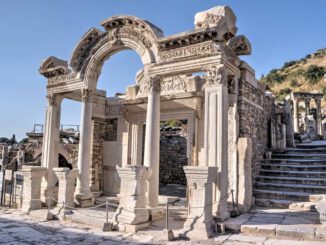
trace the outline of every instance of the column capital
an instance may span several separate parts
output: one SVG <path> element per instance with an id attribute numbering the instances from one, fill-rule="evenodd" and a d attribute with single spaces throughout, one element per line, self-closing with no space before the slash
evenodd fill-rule
<path id="1" fill-rule="evenodd" d="M 157 76 L 148 76 L 146 77 L 145 77 L 141 83 L 140 85 L 139 83 L 140 89 L 140 93 L 143 94 L 157 93 L 160 92 L 160 83 L 161 77 Z"/>
<path id="2" fill-rule="evenodd" d="M 224 65 L 211 64 L 203 68 L 203 71 L 206 72 L 206 85 L 214 85 L 221 84 L 227 86 L 227 82 L 228 82 L 226 69 Z"/>
<path id="3" fill-rule="evenodd" d="M 92 99 L 93 95 L 93 91 L 89 89 L 85 88 L 81 89 L 81 98 L 82 102 L 90 102 Z"/>
<path id="4" fill-rule="evenodd" d="M 51 106 L 56 106 L 62 101 L 59 99 L 63 99 L 62 98 L 61 96 L 57 94 L 50 93 L 46 95 L 46 99 L 48 100 L 48 105 Z"/>
<path id="5" fill-rule="evenodd" d="M 306 104 L 310 103 L 311 99 L 312 98 L 304 98 L 304 100 L 305 104 Z"/>

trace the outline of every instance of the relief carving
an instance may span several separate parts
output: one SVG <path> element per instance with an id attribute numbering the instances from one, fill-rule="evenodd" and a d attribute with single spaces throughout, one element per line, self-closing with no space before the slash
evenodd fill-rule
<path id="1" fill-rule="evenodd" d="M 203 72 L 204 70 L 206 73 L 205 77 L 206 83 L 206 85 L 214 85 L 221 84 L 227 86 L 227 82 L 228 82 L 227 78 L 226 69 L 223 65 L 217 65 L 213 64 L 203 68 Z"/>
<path id="2" fill-rule="evenodd" d="M 179 48 L 173 49 L 166 51 L 159 52 L 159 57 L 160 57 L 162 61 L 167 61 L 175 59 L 182 59 L 189 58 L 195 56 L 197 57 L 195 58 L 210 56 L 218 54 L 220 51 L 219 47 L 215 44 L 211 42 L 205 42 L 207 43 L 202 43 L 190 46 Z"/>
<path id="3" fill-rule="evenodd" d="M 138 85 L 139 85 L 139 93 L 140 95 L 144 95 L 149 94 L 155 92 L 159 92 L 160 90 L 160 81 L 158 77 L 146 77 L 140 81 Z"/>
<path id="4" fill-rule="evenodd" d="M 164 78 L 160 84 L 160 90 L 162 95 L 169 94 L 174 94 L 179 93 L 186 92 L 186 89 L 185 76 L 171 76 L 173 77 Z"/>

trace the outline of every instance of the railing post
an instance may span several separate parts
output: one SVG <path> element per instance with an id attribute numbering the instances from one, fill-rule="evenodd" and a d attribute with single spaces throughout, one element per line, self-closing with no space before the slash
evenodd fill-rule
<path id="1" fill-rule="evenodd" d="M 112 223 L 108 221 L 110 220 L 108 218 L 109 206 L 109 202 L 106 198 L 106 222 L 104 223 L 102 231 L 112 231 Z"/>
<path id="2" fill-rule="evenodd" d="M 106 198 L 106 223 L 108 223 L 108 210 L 109 212 L 108 207 L 109 209 L 108 205 L 108 201 Z"/>
<path id="3" fill-rule="evenodd" d="M 169 203 L 167 200 L 166 207 L 166 230 L 169 230 Z"/>

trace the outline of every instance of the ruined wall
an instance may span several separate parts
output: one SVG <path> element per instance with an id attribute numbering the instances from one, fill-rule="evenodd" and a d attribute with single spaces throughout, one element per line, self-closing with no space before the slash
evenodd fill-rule
<path id="1" fill-rule="evenodd" d="M 92 128 L 91 149 L 91 160 L 90 169 L 91 191 L 99 191 L 102 186 L 103 181 L 103 163 L 102 159 L 103 151 L 103 144 L 105 132 L 105 120 L 103 119 L 97 118 L 93 118 L 92 123 Z"/>
<path id="2" fill-rule="evenodd" d="M 173 135 L 169 135 L 169 132 L 165 131 L 161 131 L 160 144 L 160 168 L 159 172 L 160 176 L 160 182 L 164 184 L 177 184 L 186 185 L 186 177 L 182 166 L 186 166 L 188 164 L 187 153 L 187 138 L 178 134 Z"/>
<path id="3" fill-rule="evenodd" d="M 255 86 L 244 80 L 240 80 L 239 85 L 238 110 L 239 114 L 239 137 L 248 137 L 252 138 L 252 175 L 253 179 L 256 177 L 260 168 L 261 161 L 264 157 L 264 154 L 270 145 L 270 122 L 273 109 L 274 105 L 274 100 L 270 97 L 265 95 L 265 91 L 263 85 L 259 83 Z"/>

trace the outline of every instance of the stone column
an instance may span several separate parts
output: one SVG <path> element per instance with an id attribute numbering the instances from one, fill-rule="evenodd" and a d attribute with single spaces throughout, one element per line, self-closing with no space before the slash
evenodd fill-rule
<path id="1" fill-rule="evenodd" d="M 23 194 L 22 207 L 22 211 L 27 213 L 31 210 L 33 210 L 38 209 L 42 207 L 41 196 L 41 183 L 42 179 L 48 170 L 44 167 L 28 166 L 23 166 L 21 170 L 17 172 L 17 174 L 21 174 L 23 177 Z"/>
<path id="2" fill-rule="evenodd" d="M 42 167 L 49 169 L 42 182 L 42 194 L 41 192 L 42 201 L 44 202 L 46 201 L 46 197 L 50 195 L 55 196 L 57 192 L 55 185 L 57 180 L 55 175 L 53 169 L 59 166 L 58 157 L 59 153 L 58 146 L 60 139 L 60 123 L 61 103 L 63 98 L 58 95 L 50 94 L 46 96 L 48 100 L 48 105 L 46 111 L 45 127 L 43 139 L 42 160 Z"/>
<path id="3" fill-rule="evenodd" d="M 230 217 L 227 207 L 228 189 L 228 93 L 226 72 L 224 66 L 220 66 L 212 65 L 206 69 L 207 75 L 205 89 L 205 132 L 204 138 L 205 158 L 205 162 L 207 166 L 213 167 L 217 166 L 219 171 L 218 176 L 216 179 L 216 186 L 213 190 L 213 202 L 219 202 L 213 209 L 214 215 L 221 220 L 224 220 Z"/>
<path id="4" fill-rule="evenodd" d="M 119 226 L 119 230 L 124 230 L 128 232 L 134 232 L 140 229 L 146 228 L 149 224 L 149 211 L 146 207 L 146 180 L 148 176 L 148 170 L 146 167 L 138 165 L 139 166 L 131 166 L 129 165 L 124 167 L 117 167 L 117 171 L 121 180 L 120 197 L 120 202 L 113 219 L 115 225 Z"/>
<path id="5" fill-rule="evenodd" d="M 90 90 L 86 89 L 81 90 L 82 103 L 80 135 L 79 145 L 78 160 L 78 168 L 79 172 L 77 182 L 75 194 L 75 198 L 79 206 L 84 207 L 89 207 L 94 205 L 94 198 L 90 190 L 90 163 L 91 159 L 90 155 L 91 149 L 91 140 L 92 118 L 92 95 Z"/>
<path id="6" fill-rule="evenodd" d="M 307 124 L 308 116 L 310 113 L 310 98 L 305 98 L 304 103 L 305 101 L 305 120 Z"/>
<path id="7" fill-rule="evenodd" d="M 238 151 L 239 165 L 238 184 L 239 188 L 238 195 L 238 208 L 241 213 L 246 213 L 251 209 L 253 196 L 252 195 L 252 175 L 251 177 L 252 169 L 251 165 L 252 157 L 252 138 L 238 138 Z"/>
<path id="8" fill-rule="evenodd" d="M 293 101 L 293 115 L 294 131 L 295 133 L 299 133 L 299 126 L 298 111 L 298 102 L 296 98 L 294 98 Z"/>
<path id="9" fill-rule="evenodd" d="M 214 231 L 213 212 L 213 195 L 212 197 L 213 189 L 213 184 L 217 176 L 218 167 L 192 166 L 184 166 L 184 170 L 187 178 L 189 198 L 189 207 L 188 214 L 181 236 L 193 239 L 203 240 L 208 238 L 212 236 Z"/>
<path id="10" fill-rule="evenodd" d="M 316 104 L 316 111 L 317 109 L 316 113 L 317 115 L 316 121 L 317 125 L 317 135 L 319 135 L 323 136 L 324 132 L 323 134 L 323 129 L 321 113 L 321 101 L 319 98 L 315 100 Z"/>
<path id="11" fill-rule="evenodd" d="M 148 83 L 149 89 L 146 120 L 145 142 L 144 147 L 144 165 L 150 169 L 150 174 L 148 180 L 147 205 L 152 208 L 158 207 L 159 181 L 159 158 L 160 136 L 160 102 L 159 79 L 149 78 Z"/>
<path id="12" fill-rule="evenodd" d="M 63 202 L 64 202 L 66 206 L 74 207 L 74 198 L 75 184 L 78 173 L 78 169 L 74 169 L 70 170 L 69 168 L 54 168 L 55 175 L 56 175 L 59 181 L 58 201 L 57 206 L 61 207 Z"/>

